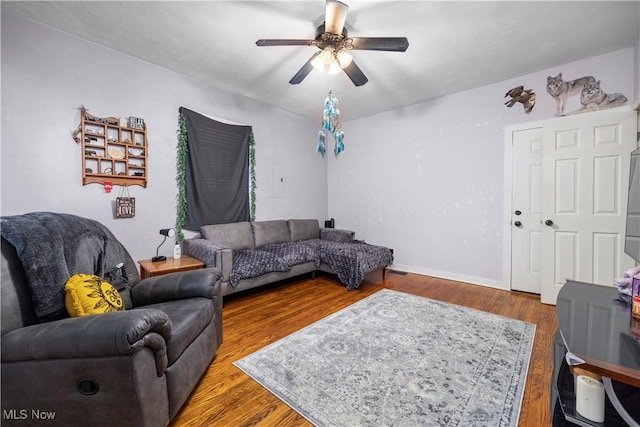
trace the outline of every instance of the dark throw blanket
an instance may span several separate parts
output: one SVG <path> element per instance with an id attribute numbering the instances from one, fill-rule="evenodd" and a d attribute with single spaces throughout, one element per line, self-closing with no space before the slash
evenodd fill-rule
<path id="1" fill-rule="evenodd" d="M 240 280 L 259 276 L 263 274 L 276 271 L 281 272 L 289 271 L 293 266 L 307 262 L 313 262 L 318 269 L 320 265 L 320 257 L 318 252 L 302 242 L 287 242 L 267 245 L 258 248 L 245 250 L 233 250 L 233 259 L 232 270 L 229 277 L 230 284 L 234 287 L 238 284 Z"/>
<path id="2" fill-rule="evenodd" d="M 384 268 L 392 264 L 393 260 L 393 256 L 392 252 L 389 248 L 358 242 L 338 242 L 321 239 L 314 239 L 303 242 L 316 249 L 320 255 L 320 260 L 328 265 L 335 273 L 341 282 L 346 285 L 348 290 L 352 290 L 358 287 L 364 279 L 365 274 L 380 268 Z"/>
<path id="3" fill-rule="evenodd" d="M 320 268 L 321 261 L 319 252 L 313 248 L 305 244 L 303 240 L 296 242 L 289 242 L 266 245 L 256 249 L 257 250 L 268 252 L 274 255 L 280 259 L 288 269 L 287 271 L 296 265 L 308 262 L 314 262 L 316 269 Z"/>
<path id="4" fill-rule="evenodd" d="M 76 273 L 94 274 L 103 277 L 119 290 L 124 289 L 127 285 L 128 279 L 123 267 L 129 255 L 126 250 L 107 228 L 96 221 L 68 214 L 44 212 L 35 212 L 22 215 L 1 217 L 1 236 L 14 246 L 25 270 L 28 286 L 36 316 L 41 319 L 58 317 L 66 314 L 64 300 L 64 287 L 68 279 Z"/>
<path id="5" fill-rule="evenodd" d="M 256 277 L 266 273 L 277 271 L 282 272 L 289 271 L 293 266 L 307 262 L 314 262 L 316 269 L 320 268 L 321 261 L 326 263 L 336 274 L 341 282 L 346 285 L 348 290 L 356 289 L 364 279 L 365 274 L 375 270 L 389 266 L 393 261 L 393 256 L 391 250 L 385 247 L 356 242 L 338 242 L 321 239 L 313 239 L 300 241 L 272 244 L 253 249 L 233 250 L 233 259 L 232 270 L 229 277 L 230 284 L 234 287 L 243 279 Z"/>
<path id="6" fill-rule="evenodd" d="M 255 249 L 249 249 L 245 250 L 233 250 L 233 257 L 232 270 L 229 276 L 229 282 L 235 288 L 242 279 L 257 277 L 266 273 L 277 271 L 278 272 L 285 272 L 289 270 L 290 266 L 286 265 L 280 258 L 273 254 L 268 252 Z"/>

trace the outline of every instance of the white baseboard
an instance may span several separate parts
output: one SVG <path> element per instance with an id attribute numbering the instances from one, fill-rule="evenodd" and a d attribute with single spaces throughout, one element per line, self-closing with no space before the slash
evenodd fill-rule
<path id="1" fill-rule="evenodd" d="M 504 290 L 510 290 L 510 286 L 500 281 L 477 277 L 442 271 L 427 269 L 394 263 L 388 269 L 428 276 L 479 285 Z"/>

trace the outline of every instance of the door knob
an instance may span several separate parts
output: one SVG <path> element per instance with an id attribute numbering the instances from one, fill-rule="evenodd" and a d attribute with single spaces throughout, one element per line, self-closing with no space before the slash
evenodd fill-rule
<path id="1" fill-rule="evenodd" d="M 515 213 L 515 215 L 521 215 L 522 212 L 520 210 L 516 210 Z"/>
<path id="2" fill-rule="evenodd" d="M 545 225 L 550 226 L 554 225 L 553 224 L 553 221 L 551 220 L 546 220 L 545 223 Z"/>
<path id="3" fill-rule="evenodd" d="M 515 226 L 519 227 L 523 224 L 519 221 L 515 221 L 514 224 Z"/>

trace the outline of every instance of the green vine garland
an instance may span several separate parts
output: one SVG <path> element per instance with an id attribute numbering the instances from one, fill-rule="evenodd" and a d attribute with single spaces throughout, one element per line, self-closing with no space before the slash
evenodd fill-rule
<path id="1" fill-rule="evenodd" d="M 255 222 L 256 206 L 256 190 L 257 186 L 255 170 L 255 164 L 256 160 L 255 151 L 255 141 L 254 136 L 252 131 L 250 131 L 249 138 L 249 173 L 250 181 L 249 185 L 250 195 L 250 220 Z"/>
<path id="2" fill-rule="evenodd" d="M 186 193 L 186 182 L 185 178 L 186 170 L 187 142 L 187 132 L 186 121 L 181 115 L 179 119 L 177 153 L 177 174 L 176 179 L 178 188 L 177 201 L 176 232 L 178 240 L 183 242 L 184 238 L 184 235 L 182 231 L 184 226 L 187 206 Z"/>

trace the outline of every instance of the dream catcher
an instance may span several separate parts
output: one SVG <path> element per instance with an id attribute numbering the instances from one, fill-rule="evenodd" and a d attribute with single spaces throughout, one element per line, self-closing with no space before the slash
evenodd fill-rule
<path id="1" fill-rule="evenodd" d="M 322 129 L 319 131 L 318 138 L 318 143 L 316 151 L 324 157 L 326 153 L 326 140 L 329 134 L 334 140 L 334 155 L 337 157 L 344 149 L 344 142 L 343 144 L 344 133 L 341 129 L 341 124 L 339 121 L 339 109 L 337 108 L 338 100 L 330 89 L 328 96 L 325 101 L 323 115 Z"/>

